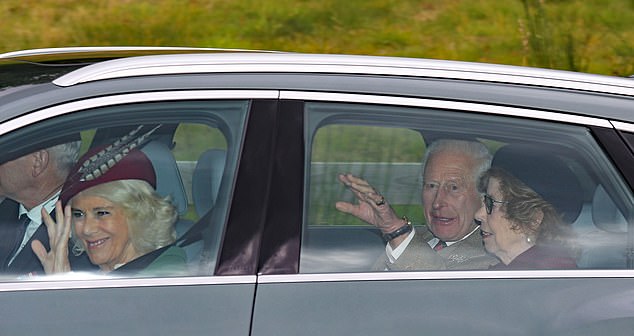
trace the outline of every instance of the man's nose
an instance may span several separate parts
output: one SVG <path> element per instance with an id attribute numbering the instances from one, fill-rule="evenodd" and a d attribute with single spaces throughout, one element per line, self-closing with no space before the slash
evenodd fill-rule
<path id="1" fill-rule="evenodd" d="M 485 218 L 486 212 L 484 204 L 482 204 L 478 209 L 475 214 L 475 220 L 480 223 L 482 223 L 483 219 Z"/>
<path id="2" fill-rule="evenodd" d="M 432 205 L 434 209 L 437 209 L 445 205 L 446 198 L 447 194 L 447 191 L 442 187 L 441 187 L 437 189 L 435 194 L 434 197 Z"/>

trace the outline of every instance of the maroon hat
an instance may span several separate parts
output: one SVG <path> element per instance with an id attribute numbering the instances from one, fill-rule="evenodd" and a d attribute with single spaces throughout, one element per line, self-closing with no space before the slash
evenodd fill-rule
<path id="1" fill-rule="evenodd" d="M 133 179 L 146 181 L 154 188 L 156 188 L 156 176 L 151 162 L 143 152 L 136 148 L 124 152 L 115 153 L 109 149 L 113 146 L 101 146 L 90 150 L 79 159 L 77 164 L 73 168 L 62 189 L 60 199 L 64 207 L 72 197 L 85 190 L 94 186 L 112 181 Z"/>

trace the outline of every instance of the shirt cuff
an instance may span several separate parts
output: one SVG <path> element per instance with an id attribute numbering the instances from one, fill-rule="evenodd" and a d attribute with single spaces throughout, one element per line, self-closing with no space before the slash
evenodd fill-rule
<path id="1" fill-rule="evenodd" d="M 390 263 L 394 263 L 400 257 L 412 240 L 415 234 L 415 230 L 413 227 L 412 230 L 408 235 L 406 238 L 397 248 L 393 249 L 390 244 L 389 241 L 386 245 L 386 252 L 388 259 Z"/>

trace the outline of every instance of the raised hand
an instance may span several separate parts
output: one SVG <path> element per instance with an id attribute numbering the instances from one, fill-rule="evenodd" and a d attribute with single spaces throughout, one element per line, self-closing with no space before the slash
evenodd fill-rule
<path id="1" fill-rule="evenodd" d="M 31 245 L 32 249 L 42 264 L 46 274 L 60 273 L 71 271 L 68 255 L 68 246 L 71 228 L 71 210 L 69 205 L 63 210 L 60 201 L 57 201 L 55 206 L 56 218 L 55 222 L 46 210 L 42 207 L 42 217 L 47 228 L 50 246 L 50 251 L 47 251 L 43 244 L 38 240 L 34 240 Z"/>
<path id="2" fill-rule="evenodd" d="M 377 227 L 384 233 L 389 233 L 394 231 L 406 224 L 406 221 L 398 217 L 385 198 L 379 193 L 366 181 L 358 177 L 351 174 L 338 174 L 338 180 L 351 190 L 357 198 L 357 204 L 341 201 L 334 204 L 338 210 L 352 215 L 368 223 Z"/>

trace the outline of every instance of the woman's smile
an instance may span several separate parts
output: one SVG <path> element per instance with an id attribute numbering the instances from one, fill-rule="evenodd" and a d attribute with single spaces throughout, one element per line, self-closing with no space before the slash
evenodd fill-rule
<path id="1" fill-rule="evenodd" d="M 122 208 L 101 197 L 80 193 L 71 199 L 72 217 L 75 235 L 83 244 L 92 263 L 99 266 L 102 270 L 107 272 L 113 270 L 116 265 L 124 264 L 136 258 L 139 254 L 134 247 L 129 234 L 127 218 Z"/>

